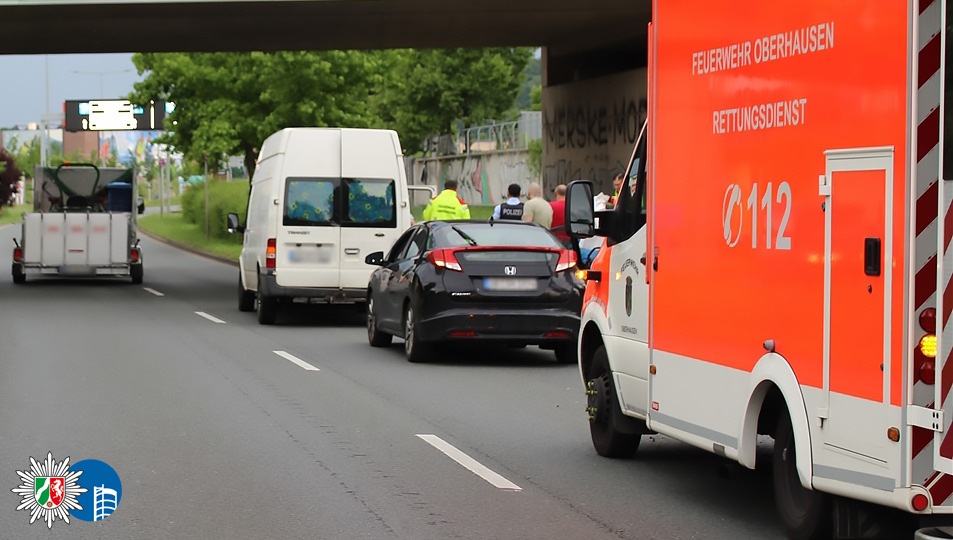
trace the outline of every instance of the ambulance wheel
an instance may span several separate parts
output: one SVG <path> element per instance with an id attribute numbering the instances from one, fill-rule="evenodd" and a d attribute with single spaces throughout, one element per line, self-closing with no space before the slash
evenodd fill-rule
<path id="1" fill-rule="evenodd" d="M 242 283 L 241 275 L 240 273 L 238 283 L 238 309 L 243 312 L 252 312 L 255 308 L 255 292 L 246 290 Z"/>
<path id="2" fill-rule="evenodd" d="M 832 534 L 832 510 L 829 496 L 821 492 L 804 488 L 800 481 L 796 465 L 796 451 L 793 427 L 787 410 L 783 410 L 778 419 L 775 436 L 775 444 L 773 454 L 773 481 L 777 512 L 790 539 L 813 539 L 830 538 Z"/>
<path id="3" fill-rule="evenodd" d="M 21 265 L 15 263 L 12 267 L 12 273 L 13 283 L 18 284 L 26 283 L 26 276 Z"/>
<path id="4" fill-rule="evenodd" d="M 611 458 L 624 458 L 633 456 L 638 449 L 641 439 L 641 433 L 624 433 L 618 430 L 616 416 L 622 414 L 609 365 L 607 353 L 604 346 L 600 346 L 595 352 L 587 384 L 588 410 L 590 417 L 590 432 L 593 445 L 599 455 Z"/>
<path id="5" fill-rule="evenodd" d="M 142 284 L 144 275 L 143 268 L 141 264 L 139 264 L 130 266 L 130 271 L 131 279 L 133 284 Z"/>
<path id="6" fill-rule="evenodd" d="M 391 345 L 393 336 L 382 332 L 378 328 L 374 301 L 372 295 L 369 293 L 366 306 L 367 324 L 367 333 L 370 346 L 375 347 L 386 347 Z"/>
<path id="7" fill-rule="evenodd" d="M 271 325 L 275 323 L 277 317 L 278 305 L 278 299 L 271 297 L 262 295 L 260 291 L 256 295 L 257 321 L 263 325 Z"/>

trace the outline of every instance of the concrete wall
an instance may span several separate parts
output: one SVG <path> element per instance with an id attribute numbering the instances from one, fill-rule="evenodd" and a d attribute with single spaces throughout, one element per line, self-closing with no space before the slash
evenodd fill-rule
<path id="1" fill-rule="evenodd" d="M 529 183 L 539 179 L 533 176 L 528 166 L 529 156 L 527 150 L 511 150 L 488 153 L 473 153 L 466 155 L 425 158 L 409 160 L 409 171 L 411 184 L 436 186 L 438 191 L 442 190 L 443 182 L 448 179 L 456 179 L 459 185 L 458 192 L 469 205 L 495 205 L 505 200 L 506 189 L 509 184 L 516 183 L 522 186 L 524 192 Z M 426 204 L 426 200 L 418 195 L 413 202 L 414 206 Z"/>
<path id="2" fill-rule="evenodd" d="M 547 193 L 558 184 L 578 179 L 594 180 L 597 189 L 609 193 L 612 178 L 616 173 L 624 171 L 647 113 L 646 86 L 647 71 L 643 68 L 583 81 L 543 87 L 543 182 Z"/>

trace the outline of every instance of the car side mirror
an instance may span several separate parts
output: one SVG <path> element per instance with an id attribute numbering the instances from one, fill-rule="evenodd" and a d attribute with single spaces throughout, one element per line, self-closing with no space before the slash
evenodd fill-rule
<path id="1" fill-rule="evenodd" d="M 565 206 L 565 226 L 567 235 L 573 238 L 589 238 L 595 235 L 595 219 L 594 202 L 592 192 L 592 182 L 587 180 L 578 180 L 572 182 L 568 185 Z"/>
<path id="2" fill-rule="evenodd" d="M 239 225 L 238 216 L 236 213 L 230 213 L 226 215 L 227 227 L 227 231 L 230 233 L 240 232 L 244 232 L 245 228 Z"/>
<path id="3" fill-rule="evenodd" d="M 378 251 L 368 254 L 365 258 L 365 263 L 369 265 L 376 266 L 382 266 L 384 263 L 384 251 Z"/>

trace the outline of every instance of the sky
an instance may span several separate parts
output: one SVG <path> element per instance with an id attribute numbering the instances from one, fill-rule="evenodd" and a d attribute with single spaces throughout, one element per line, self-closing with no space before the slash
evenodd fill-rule
<path id="1" fill-rule="evenodd" d="M 0 73 L 4 82 L 0 88 L 0 128 L 24 127 L 30 122 L 39 122 L 45 112 L 61 113 L 63 101 L 70 100 L 125 97 L 133 88 L 133 84 L 141 79 L 131 61 L 132 53 L 110 54 L 0 55 Z M 47 90 L 47 79 L 49 84 L 49 104 L 45 103 Z"/>

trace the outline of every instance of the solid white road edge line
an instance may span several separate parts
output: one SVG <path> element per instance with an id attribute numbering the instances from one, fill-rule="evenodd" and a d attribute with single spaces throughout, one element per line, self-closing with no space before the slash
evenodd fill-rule
<path id="1" fill-rule="evenodd" d="M 196 314 L 211 321 L 215 323 L 221 324 L 225 324 L 225 321 L 222 320 L 215 317 L 204 312 L 198 311 L 194 312 Z"/>
<path id="2" fill-rule="evenodd" d="M 416 436 L 430 444 L 464 467 L 482 478 L 496 487 L 501 489 L 515 491 L 522 491 L 520 487 L 486 467 L 445 441 L 439 437 L 431 434 L 417 434 Z"/>
<path id="3" fill-rule="evenodd" d="M 158 291 L 148 287 L 144 287 L 144 290 L 156 296 L 162 297 L 164 294 Z"/>
<path id="4" fill-rule="evenodd" d="M 306 370 L 316 371 L 320 371 L 320 369 L 284 351 L 272 351 L 277 355 L 286 359 L 296 364 Z"/>

